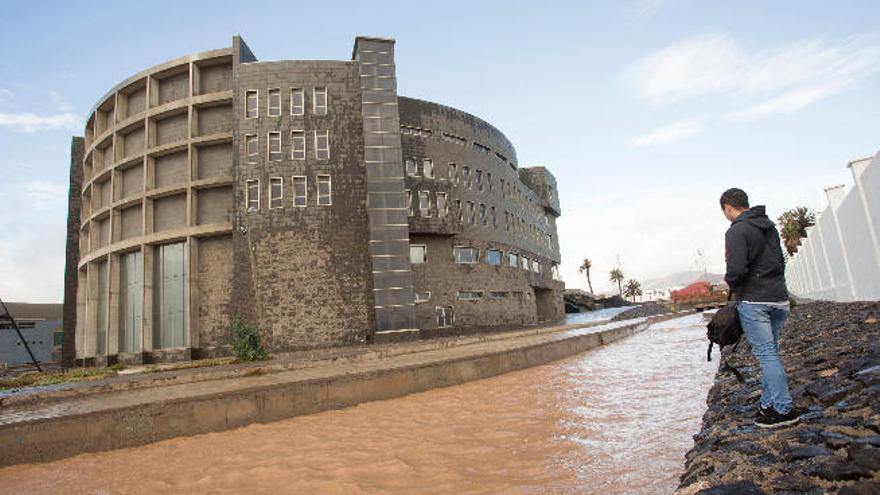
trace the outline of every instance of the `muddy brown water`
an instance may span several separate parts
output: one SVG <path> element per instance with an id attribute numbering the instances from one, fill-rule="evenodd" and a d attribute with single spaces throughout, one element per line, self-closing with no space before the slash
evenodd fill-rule
<path id="1" fill-rule="evenodd" d="M 715 373 L 715 363 L 705 362 L 703 320 L 697 315 L 656 324 L 641 334 L 561 361 L 484 380 L 355 407 L 232 430 L 164 441 L 146 446 L 82 455 L 50 463 L 21 465 L 0 469 L 0 493 L 81 493 L 92 494 L 217 493 L 385 494 L 446 493 L 660 494 L 673 492 L 693 433 L 698 432 L 707 394 Z"/>

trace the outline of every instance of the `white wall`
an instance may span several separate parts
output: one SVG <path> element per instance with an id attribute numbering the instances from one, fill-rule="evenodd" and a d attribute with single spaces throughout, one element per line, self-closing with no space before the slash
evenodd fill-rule
<path id="1" fill-rule="evenodd" d="M 829 206 L 817 215 L 817 224 L 807 230 L 807 238 L 803 240 L 798 252 L 788 261 L 786 273 L 790 292 L 800 297 L 839 301 L 870 300 L 880 300 L 880 244 L 877 239 L 880 228 L 880 152 L 875 157 L 856 161 L 849 164 L 854 180 L 854 187 L 837 186 L 826 189 Z"/>

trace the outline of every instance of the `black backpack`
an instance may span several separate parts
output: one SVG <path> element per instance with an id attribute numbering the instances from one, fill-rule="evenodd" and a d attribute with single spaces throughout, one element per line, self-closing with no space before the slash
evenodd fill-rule
<path id="1" fill-rule="evenodd" d="M 720 348 L 738 343 L 743 332 L 740 323 L 736 305 L 726 305 L 717 311 L 710 322 L 707 325 L 707 336 L 709 343 L 707 354 L 707 360 L 711 362 L 712 346 L 717 344 Z"/>

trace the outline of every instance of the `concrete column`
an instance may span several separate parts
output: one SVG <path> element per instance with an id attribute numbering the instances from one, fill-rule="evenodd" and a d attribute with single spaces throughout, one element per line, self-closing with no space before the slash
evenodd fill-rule
<path id="1" fill-rule="evenodd" d="M 859 195 L 864 211 L 867 222 L 866 227 L 872 243 L 876 262 L 880 269 L 880 237 L 875 226 L 877 220 L 876 215 L 872 212 L 867 198 L 868 192 L 863 181 L 863 175 L 869 167 L 875 168 L 879 166 L 880 158 L 880 152 L 872 159 L 865 159 L 852 162 L 849 164 L 855 183 L 855 191 Z M 878 194 L 875 190 L 874 194 Z"/>
<path id="2" fill-rule="evenodd" d="M 108 256 L 108 294 L 107 298 L 108 310 L 107 333 L 106 356 L 114 356 L 118 354 L 119 350 L 119 316 L 120 294 L 119 284 L 120 278 L 120 258 L 119 254 L 115 253 Z"/>
<path id="3" fill-rule="evenodd" d="M 859 300 L 859 295 L 852 273 L 852 269 L 847 252 L 847 248 L 841 224 L 838 217 L 838 210 L 846 195 L 846 189 L 842 186 L 825 189 L 829 204 L 828 212 L 830 212 L 837 234 L 836 240 L 839 244 L 843 258 L 845 270 L 849 284 L 849 294 L 853 300 Z"/>
<path id="4" fill-rule="evenodd" d="M 142 334 L 142 349 L 144 353 L 148 353 L 153 350 L 154 316 L 153 303 L 154 271 L 155 247 L 151 245 L 143 245 L 143 270 L 142 313 L 143 317 Z"/>

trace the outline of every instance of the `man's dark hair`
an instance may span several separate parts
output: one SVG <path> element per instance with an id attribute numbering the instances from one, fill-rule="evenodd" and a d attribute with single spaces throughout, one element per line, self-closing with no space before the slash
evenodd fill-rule
<path id="1" fill-rule="evenodd" d="M 725 204 L 729 205 L 737 209 L 748 209 L 750 208 L 747 194 L 743 190 L 736 188 L 732 188 L 725 191 L 720 198 L 720 203 L 722 210 Z"/>

